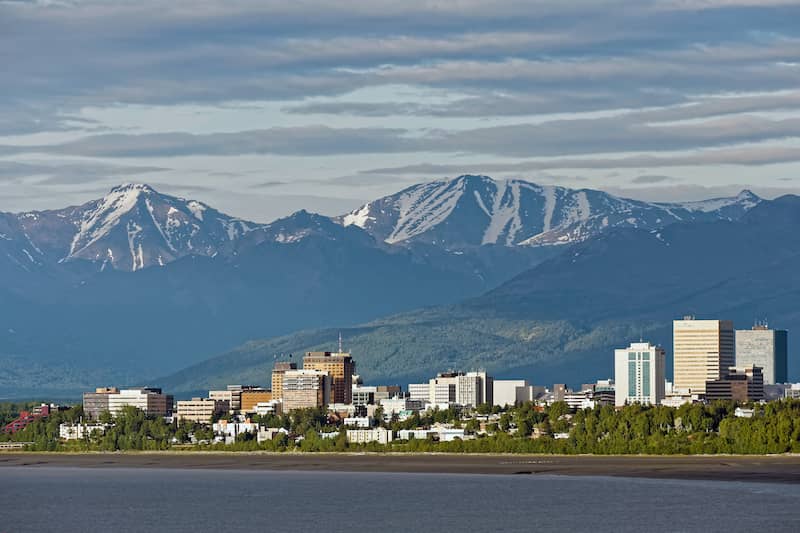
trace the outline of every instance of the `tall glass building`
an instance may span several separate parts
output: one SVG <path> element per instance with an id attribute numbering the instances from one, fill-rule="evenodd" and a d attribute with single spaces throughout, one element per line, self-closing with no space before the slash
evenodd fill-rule
<path id="1" fill-rule="evenodd" d="M 757 366 L 762 368 L 764 384 L 769 385 L 784 383 L 788 381 L 787 371 L 788 359 L 788 332 L 784 330 L 771 330 L 765 323 L 754 326 L 752 330 L 736 330 L 736 366 Z"/>

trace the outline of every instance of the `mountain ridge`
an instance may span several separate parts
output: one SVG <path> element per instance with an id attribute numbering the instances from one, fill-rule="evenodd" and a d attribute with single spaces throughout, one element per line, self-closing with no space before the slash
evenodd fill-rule
<path id="1" fill-rule="evenodd" d="M 584 241 L 616 227 L 638 227 L 657 229 L 676 222 L 736 219 L 764 200 L 747 189 L 735 197 L 680 203 L 661 203 L 632 200 L 591 189 L 572 189 L 555 186 L 543 186 L 519 179 L 497 180 L 482 175 L 465 175 L 454 179 L 445 179 L 413 185 L 399 192 L 368 203 L 335 219 L 345 226 L 355 225 L 369 232 L 378 240 L 394 245 L 422 242 L 456 249 L 489 244 L 501 244 L 507 246 L 547 246 L 571 244 Z"/>

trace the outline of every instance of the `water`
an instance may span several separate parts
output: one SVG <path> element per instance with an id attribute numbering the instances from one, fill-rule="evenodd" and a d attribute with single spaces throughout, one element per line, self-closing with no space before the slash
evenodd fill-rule
<path id="1" fill-rule="evenodd" d="M 800 531 L 800 485 L 583 477 L 244 471 L 107 468 L 101 469 L 45 467 L 0 467 L 0 532 L 169 531 L 281 532 L 285 531 L 346 532 L 435 531 L 511 531 L 556 530 L 608 532 L 683 531 Z"/>

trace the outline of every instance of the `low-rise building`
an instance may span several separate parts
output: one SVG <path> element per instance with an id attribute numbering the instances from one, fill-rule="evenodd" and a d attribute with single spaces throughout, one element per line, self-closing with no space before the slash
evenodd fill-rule
<path id="1" fill-rule="evenodd" d="M 266 428 L 262 427 L 258 430 L 257 437 L 257 441 L 259 444 L 268 441 L 274 440 L 275 437 L 281 434 L 287 435 L 288 437 L 289 433 L 285 428 Z"/>
<path id="2" fill-rule="evenodd" d="M 366 416 L 364 417 L 348 417 L 343 419 L 343 425 L 349 427 L 366 428 L 370 428 L 373 424 L 373 418 Z"/>
<path id="3" fill-rule="evenodd" d="M 493 405 L 501 407 L 510 407 L 535 400 L 534 389 L 526 380 L 498 380 L 494 379 L 492 383 L 493 391 Z"/>
<path id="4" fill-rule="evenodd" d="M 213 418 L 223 415 L 229 412 L 229 402 L 216 399 L 194 398 L 190 400 L 177 401 L 177 412 L 176 417 L 179 423 L 184 420 L 196 423 L 202 423 L 207 424 L 212 422 Z"/>
<path id="5" fill-rule="evenodd" d="M 263 402 L 256 404 L 254 411 L 258 416 L 278 415 L 282 414 L 282 400 L 274 399 L 268 402 Z"/>
<path id="6" fill-rule="evenodd" d="M 705 397 L 708 402 L 719 400 L 754 401 L 761 401 L 764 397 L 764 388 L 763 375 L 760 367 L 754 366 L 747 367 L 730 367 L 725 376 L 721 379 L 706 382 L 706 392 Z"/>
<path id="7" fill-rule="evenodd" d="M 212 428 L 218 440 L 223 440 L 225 444 L 231 444 L 233 443 L 244 434 L 250 434 L 257 437 L 259 430 L 259 428 L 257 424 L 249 422 L 229 422 L 222 420 L 212 425 Z"/>
<path id="8" fill-rule="evenodd" d="M 240 397 L 240 411 L 243 413 L 254 413 L 257 404 L 270 402 L 274 399 L 271 391 L 259 388 L 254 388 L 252 389 L 248 389 L 242 390 Z"/>
<path id="9" fill-rule="evenodd" d="M 96 423 L 92 424 L 74 423 L 76 424 L 63 423 L 59 425 L 59 437 L 64 440 L 83 440 L 89 438 L 93 433 L 104 434 L 111 425 L 107 424 L 102 424 Z"/>
<path id="10" fill-rule="evenodd" d="M 172 396 L 163 394 L 160 388 L 144 387 L 146 388 L 128 389 L 121 390 L 116 394 L 108 394 L 108 410 L 112 416 L 117 417 L 126 406 L 135 407 L 150 416 L 161 416 L 163 417 L 172 415 L 173 401 Z"/>
<path id="11" fill-rule="evenodd" d="M 95 389 L 95 392 L 87 392 L 83 393 L 83 407 L 84 415 L 90 419 L 97 420 L 103 412 L 109 412 L 109 397 L 113 394 L 119 394 L 119 389 L 115 387 L 102 387 Z"/>
<path id="12" fill-rule="evenodd" d="M 363 444 L 375 442 L 379 444 L 387 444 L 393 441 L 394 437 L 393 432 L 385 428 L 379 427 L 380 428 L 366 429 L 351 429 L 346 431 L 347 442 L 355 444 Z"/>
<path id="13" fill-rule="evenodd" d="M 384 399 L 380 400 L 380 405 L 383 409 L 385 415 L 389 416 L 396 415 L 400 416 L 405 413 L 410 413 L 423 410 L 425 405 L 424 401 L 419 399 L 399 397 L 388 399 Z"/>

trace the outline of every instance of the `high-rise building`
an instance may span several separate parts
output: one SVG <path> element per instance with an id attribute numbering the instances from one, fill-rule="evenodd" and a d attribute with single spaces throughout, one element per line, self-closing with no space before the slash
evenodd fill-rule
<path id="1" fill-rule="evenodd" d="M 762 368 L 764 385 L 773 385 L 787 382 L 788 348 L 788 332 L 784 330 L 771 330 L 765 323 L 754 326 L 752 330 L 736 330 L 736 343 L 735 358 L 737 367 L 750 366 L 754 365 Z"/>
<path id="2" fill-rule="evenodd" d="M 686 317 L 682 320 L 675 320 L 673 325 L 674 377 L 674 390 L 694 394 L 704 394 L 706 390 L 706 382 L 722 379 L 728 368 L 734 365 L 735 335 L 732 321 L 712 320 L 697 320 L 692 317 Z"/>
<path id="3" fill-rule="evenodd" d="M 271 384 L 273 399 L 282 399 L 283 395 L 283 379 L 286 372 L 292 370 L 297 370 L 297 365 L 293 362 L 276 362 L 272 371 Z"/>
<path id="4" fill-rule="evenodd" d="M 311 408 L 327 406 L 331 401 L 331 380 L 328 372 L 306 369 L 300 370 L 286 370 L 283 376 L 283 411 L 287 412 L 294 409 Z"/>
<path id="5" fill-rule="evenodd" d="M 662 348 L 646 342 L 632 343 L 627 349 L 619 349 L 615 351 L 615 375 L 614 379 L 615 395 L 615 406 L 622 406 L 626 404 L 639 403 L 645 405 L 659 405 L 665 396 L 665 352 Z"/>
<path id="6" fill-rule="evenodd" d="M 708 381 L 706 385 L 706 401 L 725 400 L 748 401 L 761 401 L 764 397 L 764 381 L 761 368 L 756 366 L 731 367 L 721 379 Z"/>
<path id="7" fill-rule="evenodd" d="M 331 379 L 331 403 L 344 404 L 352 404 L 352 379 L 355 368 L 355 364 L 350 353 L 344 352 L 307 352 L 303 361 L 303 369 L 308 370 L 314 370 L 322 372 L 327 372 Z"/>

